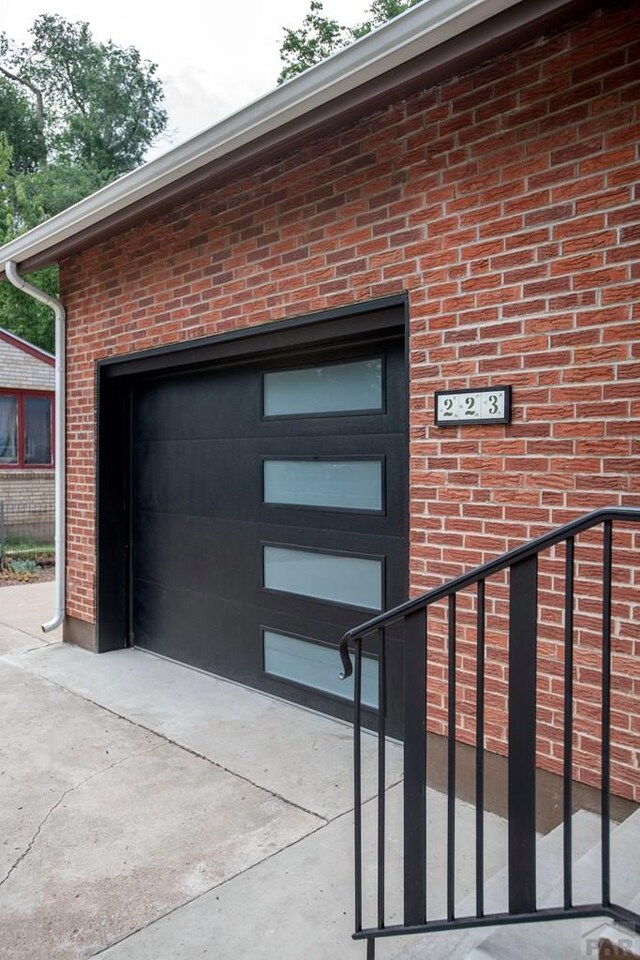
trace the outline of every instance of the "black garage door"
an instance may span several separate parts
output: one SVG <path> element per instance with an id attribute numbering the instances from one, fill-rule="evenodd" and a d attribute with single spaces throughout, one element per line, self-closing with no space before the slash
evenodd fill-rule
<path id="1" fill-rule="evenodd" d="M 136 383 L 133 389 L 131 544 L 131 638 L 136 646 L 336 715 L 349 717 L 349 686 L 338 679 L 337 643 L 344 630 L 406 598 L 407 543 L 406 384 L 402 342 L 318 352 L 155 378 Z M 377 652 L 372 640 L 363 668 L 364 699 L 374 711 L 377 700 Z M 399 658 L 391 656 L 391 682 L 395 686 L 399 676 Z"/>

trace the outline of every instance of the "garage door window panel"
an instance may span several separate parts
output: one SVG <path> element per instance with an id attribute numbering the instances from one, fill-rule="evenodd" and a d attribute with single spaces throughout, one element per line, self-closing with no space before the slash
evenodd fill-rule
<path id="1" fill-rule="evenodd" d="M 344 606 L 375 610 L 382 610 L 384 564 L 382 559 L 330 552 L 305 550 L 296 547 L 264 544 L 263 549 L 263 582 L 265 589 L 308 597 Z"/>
<path id="2" fill-rule="evenodd" d="M 306 638 L 291 635 L 268 629 L 263 629 L 264 671 L 268 674 L 311 689 L 318 690 L 338 699 L 352 701 L 354 680 L 353 676 L 346 680 L 340 680 L 341 666 L 337 647 Z M 372 708 L 378 708 L 378 661 L 374 657 L 362 655 L 362 704 Z"/>
<path id="3" fill-rule="evenodd" d="M 384 412 L 384 367 L 382 357 L 372 359 L 283 370 L 265 373 L 263 377 L 263 414 L 265 418 L 284 417 L 351 415 L 361 413 Z"/>
<path id="4" fill-rule="evenodd" d="M 292 459 L 276 458 L 263 460 L 263 480 L 264 502 L 271 505 L 290 506 L 300 506 L 333 510 L 382 513 L 384 506 L 384 459 L 310 457 Z"/>

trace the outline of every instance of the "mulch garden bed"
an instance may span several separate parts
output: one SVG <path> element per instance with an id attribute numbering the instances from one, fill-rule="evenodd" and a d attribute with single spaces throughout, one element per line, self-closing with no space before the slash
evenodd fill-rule
<path id="1" fill-rule="evenodd" d="M 21 584 L 45 582 L 54 581 L 55 571 L 53 566 L 46 566 L 36 572 L 27 574 L 26 573 L 14 574 L 8 570 L 4 571 L 0 571 L 0 587 Z"/>

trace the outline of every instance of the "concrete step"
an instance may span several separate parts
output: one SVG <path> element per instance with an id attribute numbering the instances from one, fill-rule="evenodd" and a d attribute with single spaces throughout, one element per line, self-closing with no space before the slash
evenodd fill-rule
<path id="1" fill-rule="evenodd" d="M 635 934 L 606 920 L 588 919 L 517 925 L 497 929 L 491 933 L 466 955 L 466 960 L 515 960 L 525 956 L 534 960 L 545 960 L 552 956 L 575 960 L 587 957 L 597 957 L 599 940 L 605 937 L 629 952 L 640 952 L 640 935 Z M 640 809 L 611 831 L 611 900 L 633 911 L 640 911 Z M 601 849 L 598 824 L 598 839 L 574 865 L 574 901 L 575 905 L 600 901 L 601 867 Z M 557 881 L 538 901 L 540 907 L 556 906 L 562 902 L 563 887 L 560 869 Z"/>
<path id="2" fill-rule="evenodd" d="M 596 960 L 599 956 L 599 945 L 602 940 L 607 940 L 625 957 L 640 957 L 640 936 L 607 920 L 577 920 L 535 924 L 526 924 L 502 929 L 467 954 L 466 960 L 520 960 L 525 957 L 529 960 L 549 960 L 556 957 L 565 960 Z M 612 960 L 616 954 L 608 954 Z M 640 909 L 639 903 L 636 910 Z"/>
<path id="3" fill-rule="evenodd" d="M 460 931 L 431 934 L 427 937 L 408 938 L 398 956 L 398 960 L 418 960 L 427 956 L 432 960 L 461 960 L 477 945 L 483 942 L 488 936 L 486 927 Z M 537 843 L 538 890 L 541 897 L 550 898 L 558 877 L 561 873 L 563 857 L 563 830 L 561 825 L 540 838 Z M 508 877 L 506 865 L 506 840 L 499 861 L 494 855 L 491 863 L 485 862 L 485 910 L 493 912 L 506 911 L 508 892 Z M 574 863 L 592 848 L 599 838 L 600 821 L 598 817 L 585 811 L 578 811 L 573 818 L 573 859 Z M 463 916 L 475 914 L 475 896 L 473 883 L 469 883 L 467 894 L 457 902 L 457 916 Z M 470 832 L 465 840 L 474 850 L 475 832 Z M 497 817 L 502 829 L 506 831 L 506 822 Z M 487 849 L 492 842 L 488 835 L 486 841 Z M 493 870 L 493 864 L 500 862 L 499 869 Z M 429 917 L 433 919 L 436 915 L 430 910 Z"/>
<path id="4" fill-rule="evenodd" d="M 564 828 L 560 825 L 549 833 L 539 838 L 536 847 L 536 874 L 538 901 L 539 906 L 552 906 L 553 894 L 558 877 L 562 873 Z M 600 827 L 599 817 L 582 809 L 572 816 L 573 851 L 572 857 L 574 864 L 587 853 L 598 840 Z M 506 867 L 499 874 L 491 878 L 485 889 L 485 912 L 505 912 L 508 908 L 508 871 Z M 475 904 L 471 903 L 468 913 L 473 913 Z"/>
<path id="5" fill-rule="evenodd" d="M 447 796 L 430 788 L 426 790 L 428 867 L 427 880 L 427 910 L 430 918 L 445 918 L 446 912 L 447 831 Z M 403 798 L 401 785 L 387 791 L 385 843 L 386 861 L 386 925 L 402 923 L 404 890 L 403 881 Z M 459 909 L 468 902 L 475 885 L 475 806 L 461 800 L 456 800 L 456 903 Z M 363 841 L 364 891 L 370 902 L 365 905 L 364 927 L 376 925 L 375 901 L 374 895 L 377 887 L 376 862 L 377 824 L 377 800 L 372 800 L 367 806 L 367 816 L 363 818 Z M 488 812 L 485 816 L 486 872 L 489 877 L 504 868 L 507 854 L 507 826 L 505 820 Z"/>

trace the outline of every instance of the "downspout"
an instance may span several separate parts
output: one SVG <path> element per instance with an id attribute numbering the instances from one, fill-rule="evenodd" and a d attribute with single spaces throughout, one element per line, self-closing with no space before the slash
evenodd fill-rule
<path id="1" fill-rule="evenodd" d="M 66 314 L 62 303 L 57 299 L 24 280 L 19 274 L 15 262 L 10 260 L 4 263 L 4 271 L 7 278 L 13 286 L 46 305 L 54 311 L 55 321 L 55 451 L 54 456 L 55 472 L 55 610 L 52 619 L 42 625 L 41 629 L 46 633 L 55 629 L 63 622 L 65 611 L 65 493 L 66 481 L 65 458 L 65 370 L 66 366 L 65 343 L 65 328 Z"/>

